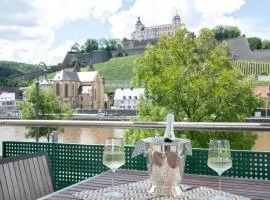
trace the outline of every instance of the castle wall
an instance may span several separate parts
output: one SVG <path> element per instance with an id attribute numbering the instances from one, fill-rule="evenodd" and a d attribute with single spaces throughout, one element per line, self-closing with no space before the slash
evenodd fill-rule
<path id="1" fill-rule="evenodd" d="M 124 50 L 124 54 L 127 56 L 138 55 L 143 54 L 145 50 L 145 47 L 140 47 L 142 48 L 127 49 Z"/>
<path id="2" fill-rule="evenodd" d="M 81 63 L 85 63 L 85 64 L 89 65 L 97 63 L 104 62 L 108 60 L 112 57 L 112 53 L 110 51 L 102 50 L 96 50 L 98 51 L 93 51 L 90 53 L 81 54 L 72 52 L 67 52 L 67 53 L 64 59 L 62 64 L 63 66 L 63 68 L 65 68 L 71 65 L 72 61 L 76 59 L 80 60 Z"/>
<path id="3" fill-rule="evenodd" d="M 125 52 L 128 49 L 134 49 L 145 48 L 147 45 L 148 44 L 156 45 L 158 40 L 159 39 L 154 39 L 142 40 L 138 41 L 140 40 L 130 40 L 126 38 L 125 37 L 122 41 L 122 45 Z"/>

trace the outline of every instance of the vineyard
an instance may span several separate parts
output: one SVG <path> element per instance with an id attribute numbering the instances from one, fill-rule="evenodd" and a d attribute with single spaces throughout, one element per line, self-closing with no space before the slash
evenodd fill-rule
<path id="1" fill-rule="evenodd" d="M 249 61 L 233 60 L 232 62 L 232 66 L 236 69 L 240 70 L 245 76 L 252 75 L 266 75 L 270 74 L 270 62 L 263 62 L 253 61 Z"/>

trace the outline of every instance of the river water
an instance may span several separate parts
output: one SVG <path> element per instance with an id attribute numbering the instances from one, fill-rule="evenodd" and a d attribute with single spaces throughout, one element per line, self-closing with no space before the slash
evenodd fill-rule
<path id="1" fill-rule="evenodd" d="M 125 131 L 124 129 L 102 128 L 72 128 L 64 128 L 63 133 L 59 134 L 59 143 L 70 143 L 91 144 L 104 144 L 106 137 L 123 137 Z M 2 141 L 8 141 L 12 140 L 19 141 L 34 141 L 34 138 L 25 138 L 25 127 L 21 127 L 1 126 L 0 129 L 0 155 L 2 155 Z M 261 132 L 263 133 L 258 133 L 258 138 L 252 150 L 266 150 L 270 151 L 270 133 L 266 132 Z M 45 138 L 39 140 L 42 142 L 46 142 Z"/>

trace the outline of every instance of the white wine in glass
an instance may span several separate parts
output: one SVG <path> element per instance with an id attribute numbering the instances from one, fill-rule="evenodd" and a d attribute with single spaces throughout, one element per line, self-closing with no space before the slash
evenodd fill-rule
<path id="1" fill-rule="evenodd" d="M 114 185 L 114 175 L 116 170 L 120 167 L 125 164 L 125 160 L 124 143 L 122 138 L 107 138 L 106 141 L 103 154 L 103 164 L 109 168 L 111 169 L 113 175 L 112 176 L 112 188 Z M 120 197 L 122 196 L 121 193 L 114 191 L 110 192 L 108 192 L 104 193 L 104 196 L 109 197 Z"/>
<path id="2" fill-rule="evenodd" d="M 208 160 L 207 163 L 208 167 L 212 169 L 218 173 L 219 177 L 219 194 L 211 198 L 211 200 L 227 200 L 230 199 L 221 195 L 221 176 L 223 173 L 224 172 L 232 167 L 232 161 L 231 157 L 229 141 L 227 140 L 211 140 L 209 146 Z"/>

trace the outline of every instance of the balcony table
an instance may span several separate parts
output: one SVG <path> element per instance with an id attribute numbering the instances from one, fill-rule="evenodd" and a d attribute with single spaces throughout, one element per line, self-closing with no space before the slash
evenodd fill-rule
<path id="1" fill-rule="evenodd" d="M 225 177 L 222 177 L 222 190 L 230 193 L 239 195 L 250 198 L 254 200 L 270 200 L 270 181 L 263 180 L 245 179 Z M 79 192 L 87 190 L 92 190 L 109 187 L 111 186 L 111 180 L 112 176 L 111 172 L 107 171 L 98 175 L 85 180 L 55 192 L 39 199 L 40 200 L 67 200 L 71 199 L 76 200 L 76 198 L 72 195 L 76 192 Z M 205 186 L 214 189 L 218 189 L 218 177 L 214 176 L 197 175 L 185 174 L 183 181 L 183 183 L 193 187 Z M 148 178 L 148 175 L 146 171 L 124 170 L 117 170 L 115 176 L 115 185 L 125 184 L 144 180 Z"/>

